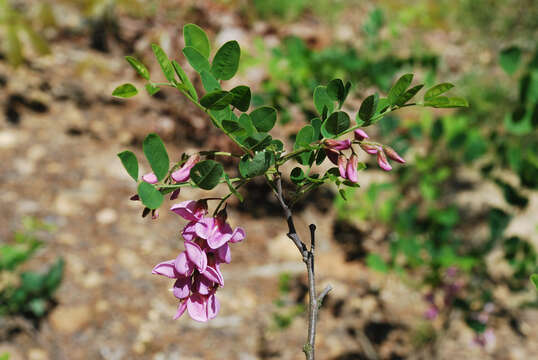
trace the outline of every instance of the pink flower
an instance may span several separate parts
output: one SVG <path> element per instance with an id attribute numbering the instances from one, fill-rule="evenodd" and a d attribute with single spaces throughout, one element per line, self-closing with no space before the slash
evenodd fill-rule
<path id="1" fill-rule="evenodd" d="M 233 243 L 242 241 L 245 237 L 245 233 L 243 229 L 239 227 L 234 230 L 222 219 L 218 217 L 214 218 L 208 217 L 197 222 L 194 229 L 197 236 L 207 241 L 207 245 L 212 249 L 217 249 L 226 244 L 228 241 Z"/>
<path id="2" fill-rule="evenodd" d="M 402 164 L 406 162 L 394 149 L 388 146 L 385 146 L 383 147 L 386 154 L 389 158 Z"/>
<path id="3" fill-rule="evenodd" d="M 346 178 L 347 159 L 346 159 L 344 155 L 340 155 L 338 159 L 338 166 L 340 175 L 342 178 Z"/>
<path id="4" fill-rule="evenodd" d="M 361 141 L 365 139 L 368 139 L 369 137 L 365 131 L 361 129 L 358 129 L 354 130 L 354 136 L 355 140 Z"/>
<path id="5" fill-rule="evenodd" d="M 431 305 L 427 310 L 424 315 L 426 319 L 431 320 L 433 320 L 438 316 L 439 312 L 438 308 L 434 305 Z"/>
<path id="6" fill-rule="evenodd" d="M 392 170 L 392 166 L 389 163 L 385 154 L 382 149 L 379 149 L 378 153 L 377 154 L 377 161 L 380 168 L 386 171 L 388 171 Z"/>
<path id="7" fill-rule="evenodd" d="M 156 176 L 153 172 L 151 172 L 142 176 L 142 180 L 148 183 L 152 184 L 156 184 L 158 181 L 157 177 Z"/>
<path id="8" fill-rule="evenodd" d="M 378 151 L 381 150 L 379 146 L 374 145 L 370 144 L 361 143 L 360 146 L 363 150 L 369 154 L 373 155 L 377 154 Z"/>
<path id="9" fill-rule="evenodd" d="M 197 154 L 190 157 L 189 158 L 181 168 L 175 171 L 171 174 L 171 177 L 174 181 L 179 182 L 185 182 L 189 180 L 190 176 L 190 171 L 195 164 L 199 162 L 200 158 L 201 157 Z"/>
<path id="10" fill-rule="evenodd" d="M 182 202 L 178 204 L 173 205 L 170 210 L 184 218 L 185 220 L 194 221 L 198 221 L 202 219 L 207 213 L 207 204 L 204 202 L 191 200 L 187 200 Z"/>
<path id="11" fill-rule="evenodd" d="M 358 181 L 358 171 L 357 173 L 358 157 L 354 154 L 352 154 L 347 163 L 346 170 L 347 179 L 353 183 L 357 183 Z"/>
<path id="12" fill-rule="evenodd" d="M 339 150 L 345 150 L 351 148 L 351 142 L 349 139 L 343 140 L 339 140 L 329 139 L 324 141 L 324 143 L 329 149 L 341 151 Z"/>

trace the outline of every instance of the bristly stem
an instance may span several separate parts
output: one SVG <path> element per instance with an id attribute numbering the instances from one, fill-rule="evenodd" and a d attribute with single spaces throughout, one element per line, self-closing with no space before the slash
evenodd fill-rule
<path id="1" fill-rule="evenodd" d="M 307 340 L 303 348 L 307 360 L 315 360 L 315 339 L 318 315 L 319 310 L 325 297 L 332 288 L 329 284 L 318 296 L 316 292 L 315 270 L 314 265 L 315 239 L 315 233 L 316 227 L 313 223 L 309 226 L 310 232 L 310 249 L 308 249 L 305 243 L 301 241 L 299 236 L 296 231 L 291 211 L 285 201 L 282 189 L 282 182 L 279 173 L 272 187 L 284 213 L 288 226 L 288 232 L 287 236 L 293 241 L 300 253 L 306 266 L 308 277 L 309 300 L 308 331 Z"/>

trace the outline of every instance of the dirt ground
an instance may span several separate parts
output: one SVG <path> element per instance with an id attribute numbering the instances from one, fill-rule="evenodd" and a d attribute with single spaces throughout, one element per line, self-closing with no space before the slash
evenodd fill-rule
<path id="1" fill-rule="evenodd" d="M 128 102 L 111 98 L 112 88 L 125 81 L 142 84 L 122 59 L 129 48 L 145 54 L 154 73 L 159 70 L 150 56 L 149 43 L 158 39 L 165 41 L 168 53 L 177 53 L 181 39 L 179 30 L 184 22 L 198 22 L 220 41 L 234 35 L 246 49 L 254 36 L 264 35 L 264 27 L 245 29 L 240 15 L 202 0 L 193 13 L 181 14 L 183 20 L 150 23 L 125 17 L 119 20 L 124 32 L 121 42 L 111 38 L 108 53 L 90 48 L 87 37 L 75 33 L 57 37 L 52 46 L 54 55 L 34 59 L 15 70 L 0 59 L 0 105 L 4 115 L 0 122 L 0 182 L 1 186 L 0 237 L 8 240 L 24 216 L 34 216 L 54 224 L 57 229 L 45 237 L 46 244 L 27 266 L 41 270 L 60 255 L 66 260 L 65 278 L 56 296 L 58 303 L 36 329 L 21 327 L 0 336 L 0 351 L 9 350 L 12 360 L 145 359 L 163 360 L 226 359 L 303 359 L 306 316 L 295 316 L 289 327 L 281 329 L 274 323 L 281 274 L 291 274 L 292 291 L 285 298 L 291 304 L 306 302 L 304 265 L 286 234 L 286 226 L 271 194 L 260 183 L 249 190 L 255 197 L 250 208 L 230 204 L 229 222 L 246 228 L 247 241 L 232 246 L 233 263 L 222 267 L 226 284 L 218 293 L 222 308 L 217 318 L 202 325 L 185 316 L 173 322 L 176 301 L 169 291 L 170 281 L 151 275 L 153 265 L 176 256 L 182 249 L 179 232 L 185 222 L 173 213 L 162 210 L 158 221 L 140 217 L 141 207 L 128 199 L 136 190 L 115 155 L 126 147 L 142 158 L 141 141 L 148 132 L 159 132 L 169 148 L 172 158 L 196 150 L 199 144 L 207 141 L 212 149 L 229 147 L 203 116 L 171 90 L 165 90 L 155 99 L 142 94 Z M 381 275 L 365 267 L 363 260 L 346 261 L 342 237 L 346 236 L 365 246 L 376 246 L 386 235 L 382 229 L 364 230 L 337 227 L 331 204 L 333 195 L 329 190 L 320 192 L 295 215 L 299 231 L 306 236 L 309 223 L 317 223 L 319 240 L 316 269 L 321 289 L 328 282 L 334 287 L 321 311 L 317 341 L 319 359 L 447 359 L 538 359 L 538 310 L 520 310 L 519 335 L 505 318 L 494 323 L 497 342 L 485 350 L 472 344 L 472 333 L 456 315 L 447 331 L 437 342 L 437 355 L 414 346 L 416 329 L 424 325 L 422 295 L 395 275 Z M 316 34 L 326 43 L 323 30 L 306 21 L 289 29 Z M 200 195 L 196 190 L 183 190 L 179 199 L 193 199 Z M 252 72 L 239 77 L 254 87 L 258 78 Z M 218 188 L 214 194 L 222 195 L 226 189 Z"/>

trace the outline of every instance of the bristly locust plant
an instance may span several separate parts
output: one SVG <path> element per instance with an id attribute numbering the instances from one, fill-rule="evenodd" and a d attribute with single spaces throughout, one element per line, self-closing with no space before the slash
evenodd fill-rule
<path id="1" fill-rule="evenodd" d="M 299 251 L 306 266 L 309 292 L 308 335 L 303 350 L 308 360 L 314 359 L 316 327 L 318 312 L 331 287 L 327 286 L 323 291 L 317 293 L 314 268 L 316 235 L 316 225 L 310 224 L 310 242 L 301 239 L 296 230 L 292 213 L 293 204 L 324 183 L 334 183 L 345 198 L 344 187 L 358 187 L 358 172 L 367 167 L 356 157 L 359 149 L 377 157 L 378 165 L 385 171 L 391 170 L 390 159 L 400 163 L 405 162 L 394 149 L 372 140 L 362 128 L 374 124 L 388 114 L 403 107 L 414 106 L 445 108 L 469 106 L 464 99 L 442 95 L 454 86 L 445 82 L 426 90 L 422 101 L 410 102 L 424 85 L 411 86 L 413 74 L 406 74 L 400 77 L 385 97 L 373 94 L 365 98 L 358 110 L 354 123 L 342 108 L 351 88 L 351 83 L 336 79 L 315 89 L 313 99 L 318 115 L 296 133 L 293 149 L 287 150 L 283 141 L 273 138 L 269 133 L 277 121 L 277 110 L 266 105 L 250 111 L 251 89 L 243 84 L 230 89 L 223 89 L 221 80 L 229 80 L 237 73 L 240 57 L 240 45 L 235 41 L 226 42 L 218 49 L 210 62 L 211 46 L 206 33 L 195 24 L 186 24 L 183 29 L 185 46 L 182 51 L 189 64 L 200 76 L 204 91 L 197 90 L 178 62 L 170 59 L 157 44 L 151 46 L 167 82 L 154 83 L 146 66 L 132 56 L 127 56 L 126 60 L 147 83 L 145 88 L 149 95 L 155 95 L 163 85 L 175 88 L 196 106 L 206 113 L 213 125 L 224 133 L 241 151 L 237 154 L 215 150 L 182 156 L 171 163 L 166 149 L 158 134 L 148 134 L 143 143 L 143 152 L 152 169 L 151 173 L 140 176 L 137 158 L 132 151 L 124 151 L 118 154 L 127 172 L 138 183 L 137 194 L 130 199 L 140 201 L 144 207 L 143 216 L 151 214 L 155 219 L 167 193 L 173 201 L 178 197 L 181 187 L 187 186 L 210 190 L 222 183 L 230 191 L 225 197 L 187 200 L 172 206 L 171 210 L 190 222 L 182 230 L 184 249 L 175 259 L 164 261 L 154 267 L 153 273 L 175 279 L 173 293 L 179 301 L 176 319 L 186 311 L 196 321 L 208 321 L 217 315 L 220 305 L 215 295 L 218 288 L 225 284 L 219 266 L 231 261 L 229 244 L 242 241 L 246 236 L 242 227 L 233 228 L 227 223 L 226 202 L 233 195 L 243 202 L 243 196 L 237 190 L 256 177 L 263 177 L 277 199 L 288 227 L 287 235 Z M 237 174 L 227 175 L 218 157 L 235 157 L 239 159 Z M 134 96 L 139 92 L 134 85 L 128 83 L 115 88 L 113 96 L 125 98 Z M 283 193 L 282 178 L 289 178 L 296 187 L 289 194 Z M 283 173 L 283 165 L 291 160 L 298 164 L 289 174 Z M 327 158 L 334 166 L 323 174 L 319 167 Z M 210 215 L 208 203 L 217 200 Z"/>

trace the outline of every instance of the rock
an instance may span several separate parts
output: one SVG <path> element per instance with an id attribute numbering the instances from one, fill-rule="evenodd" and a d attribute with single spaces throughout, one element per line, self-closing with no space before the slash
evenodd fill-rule
<path id="1" fill-rule="evenodd" d="M 299 252 L 294 244 L 285 234 L 281 234 L 268 242 L 268 250 L 271 257 L 276 260 L 283 261 L 297 261 L 301 262 L 302 258 Z"/>
<path id="2" fill-rule="evenodd" d="M 88 324 L 93 316 L 91 308 L 86 305 L 75 305 L 73 306 L 58 306 L 52 313 L 50 317 L 51 326 L 57 331 L 66 335 L 70 335 L 84 329 Z"/>
<path id="3" fill-rule="evenodd" d="M 96 218 L 97 222 L 104 225 L 111 224 L 117 221 L 118 218 L 117 213 L 114 209 L 109 208 L 105 208 L 101 210 L 96 214 Z"/>
<path id="4" fill-rule="evenodd" d="M 49 360 L 49 356 L 48 356 L 47 352 L 42 349 L 37 348 L 33 348 L 28 351 L 28 360 Z"/>

